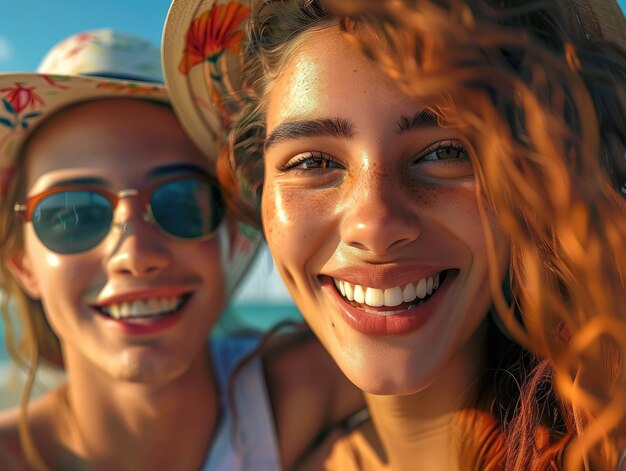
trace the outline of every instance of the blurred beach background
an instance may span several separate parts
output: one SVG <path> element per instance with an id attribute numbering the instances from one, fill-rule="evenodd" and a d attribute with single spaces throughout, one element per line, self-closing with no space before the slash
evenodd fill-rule
<path id="1" fill-rule="evenodd" d="M 171 0 L 110 0 L 103 2 L 76 0 L 31 0 L 27 2 L 3 1 L 0 10 L 0 72 L 23 71 L 34 71 L 45 54 L 53 45 L 66 37 L 81 31 L 100 28 L 113 28 L 119 31 L 136 34 L 160 44 L 162 27 Z M 262 249 L 251 270 L 239 289 L 215 331 L 219 335 L 242 329 L 264 330 L 284 319 L 301 319 L 277 273 L 267 249 Z M 5 339 L 3 327 L 0 322 L 0 409 L 16 404 L 23 381 L 23 374 L 13 366 L 8 357 L 4 343 Z M 38 380 L 36 388 L 37 394 L 63 381 L 63 375 L 44 369 Z M 626 7 L 626 0 L 618 0 L 623 11 Z"/>

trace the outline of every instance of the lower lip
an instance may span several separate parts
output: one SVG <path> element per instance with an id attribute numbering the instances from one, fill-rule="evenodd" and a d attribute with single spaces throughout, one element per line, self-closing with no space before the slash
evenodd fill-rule
<path id="1" fill-rule="evenodd" d="M 439 288 L 428 300 L 412 308 L 397 314 L 383 316 L 369 313 L 348 303 L 337 291 L 331 278 L 325 276 L 322 289 L 328 292 L 337 306 L 347 324 L 359 332 L 366 335 L 405 335 L 421 329 L 432 317 L 444 300 L 453 280 L 457 275 L 456 271 L 450 270 L 447 274 L 443 284 Z"/>
<path id="2" fill-rule="evenodd" d="M 187 300 L 180 309 L 167 315 L 155 317 L 154 319 L 146 318 L 142 319 L 141 322 L 131 322 L 120 319 L 114 319 L 98 312 L 98 316 L 104 320 L 108 326 L 123 334 L 131 336 L 141 336 L 158 334 L 169 329 L 179 322 L 185 312 L 189 300 Z"/>

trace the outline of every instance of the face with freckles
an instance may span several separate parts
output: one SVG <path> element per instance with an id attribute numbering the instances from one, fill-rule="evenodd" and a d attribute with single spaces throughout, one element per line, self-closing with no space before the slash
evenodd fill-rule
<path id="1" fill-rule="evenodd" d="M 364 391 L 376 394 L 406 394 L 420 391 L 436 380 L 443 370 L 470 351 L 481 349 L 482 336 L 476 334 L 491 304 L 485 235 L 477 201 L 477 189 L 470 160 L 458 130 L 441 125 L 423 104 L 405 96 L 392 81 L 368 60 L 335 29 L 305 33 L 294 56 L 290 58 L 268 90 L 265 174 L 262 201 L 262 217 L 268 244 L 281 274 L 308 323 L 348 377 Z M 508 256 L 508 242 L 487 209 L 490 230 L 493 234 L 502 277 Z"/>
<path id="2" fill-rule="evenodd" d="M 42 302 L 48 321 L 60 340 L 66 365 L 82 365 L 109 378 L 139 382 L 164 382 L 183 374 L 205 351 L 208 332 L 217 320 L 225 301 L 219 237 L 211 236 L 194 241 L 171 238 L 146 217 L 146 205 L 140 195 L 176 177 L 203 179 L 210 175 L 209 163 L 187 138 L 171 110 L 165 106 L 140 100 L 112 99 L 81 104 L 54 115 L 37 132 L 26 148 L 25 163 L 27 196 L 33 196 L 53 188 L 69 186 L 98 189 L 122 196 L 113 211 L 113 226 L 95 246 L 77 253 L 64 254 L 45 246 L 30 221 L 24 223 L 24 250 L 10 257 L 10 268 L 29 294 Z M 187 208 L 173 198 L 169 204 L 180 204 L 181 215 Z M 80 218 L 70 219 L 72 223 L 81 223 Z M 128 189 L 138 190 L 134 192 L 118 193 Z"/>

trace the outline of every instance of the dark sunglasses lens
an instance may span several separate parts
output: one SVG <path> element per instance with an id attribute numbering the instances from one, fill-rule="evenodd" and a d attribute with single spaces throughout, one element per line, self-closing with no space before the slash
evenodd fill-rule
<path id="1" fill-rule="evenodd" d="M 153 216 L 158 225 L 165 231 L 175 237 L 189 239 L 197 239 L 205 237 L 216 230 L 224 216 L 224 206 L 218 187 L 205 180 L 190 179 L 176 181 L 164 184 L 153 192 L 150 202 Z"/>
<path id="2" fill-rule="evenodd" d="M 44 199 L 36 206 L 32 218 L 33 227 L 43 244 L 51 250 L 60 254 L 74 254 L 91 249 L 100 243 L 108 232 L 112 220 L 113 212 L 110 202 L 103 196 L 97 193 L 89 191 L 65 191 L 50 195 Z"/>

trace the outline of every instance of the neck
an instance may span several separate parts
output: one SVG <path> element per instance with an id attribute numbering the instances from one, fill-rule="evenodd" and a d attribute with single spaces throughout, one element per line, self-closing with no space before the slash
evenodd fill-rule
<path id="1" fill-rule="evenodd" d="M 194 360 L 188 369 L 174 378 L 160 384 L 132 382 L 112 378 L 80 356 L 64 351 L 66 370 L 70 379 L 62 397 L 67 415 L 65 431 L 71 450 L 93 464 L 110 469 L 199 469 L 204 461 L 218 417 L 219 400 L 209 355 L 203 350 Z"/>
<path id="2" fill-rule="evenodd" d="M 398 470 L 413 469 L 446 470 L 457 470 L 462 468 L 458 464 L 455 441 L 459 439 L 455 432 L 454 420 L 456 413 L 468 407 L 485 365 L 484 355 L 485 333 L 482 327 L 462 350 L 457 353 L 434 382 L 419 392 L 408 395 L 378 395 L 366 394 L 366 399 L 381 448 L 382 458 L 388 465 L 388 469 Z"/>

